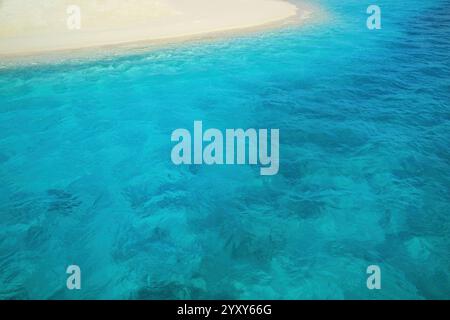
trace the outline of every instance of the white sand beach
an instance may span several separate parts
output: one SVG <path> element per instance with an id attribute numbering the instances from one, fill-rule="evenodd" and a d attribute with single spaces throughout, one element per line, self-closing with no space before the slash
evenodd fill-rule
<path id="1" fill-rule="evenodd" d="M 46 52 L 50 51 L 75 49 L 145 41 L 161 41 L 220 32 L 247 29 L 283 21 L 298 14 L 299 7 L 284 0 L 38 0 L 34 1 L 24 0 L 0 0 L 0 55 L 11 56 Z M 70 5 L 76 5 L 80 10 L 80 29 L 69 29 L 74 18 L 74 11 L 67 11 Z"/>

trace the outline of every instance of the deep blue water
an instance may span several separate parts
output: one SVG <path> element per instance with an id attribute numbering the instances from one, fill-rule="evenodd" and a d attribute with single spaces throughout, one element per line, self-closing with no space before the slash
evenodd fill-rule
<path id="1" fill-rule="evenodd" d="M 368 1 L 324 0 L 316 3 L 326 11 L 326 18 L 314 23 L 243 36 L 181 44 L 125 56 L 0 69 L 0 299 L 40 298 L 47 299 L 114 298 L 149 299 L 187 298 L 274 299 L 349 299 L 450 298 L 450 0 L 376 1 L 382 10 L 382 30 L 369 31 L 365 24 Z M 177 128 L 191 128 L 195 119 L 210 128 L 280 128 L 280 173 L 275 176 L 260 176 L 258 166 L 174 166 L 170 159 L 172 131 Z M 66 267 L 72 263 L 82 267 L 82 291 L 66 290 Z M 382 289 L 370 291 L 366 286 L 366 266 L 378 264 L 382 271 Z"/>

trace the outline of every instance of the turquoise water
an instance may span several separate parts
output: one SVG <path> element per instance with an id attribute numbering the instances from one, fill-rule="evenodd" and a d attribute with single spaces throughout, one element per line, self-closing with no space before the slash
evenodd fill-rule
<path id="1" fill-rule="evenodd" d="M 181 298 L 204 299 L 220 298 L 241 299 L 450 299 L 450 4 L 449 0 L 411 1 L 376 1 L 382 9 L 382 30 L 370 31 L 365 27 L 367 1 L 326 1 L 315 2 L 326 11 L 326 19 L 300 27 L 294 26 L 268 32 L 195 43 L 189 43 L 94 61 L 67 61 L 56 64 L 0 68 L 0 299 L 160 299 Z M 194 120 L 201 120 L 207 128 L 280 128 L 280 173 L 275 176 L 260 176 L 256 166 L 174 166 L 170 159 L 170 134 L 175 128 L 192 128 Z M 82 291 L 66 290 L 66 268 L 73 263 L 82 269 Z M 366 267 L 373 264 L 381 266 L 382 290 L 366 289 Z"/>

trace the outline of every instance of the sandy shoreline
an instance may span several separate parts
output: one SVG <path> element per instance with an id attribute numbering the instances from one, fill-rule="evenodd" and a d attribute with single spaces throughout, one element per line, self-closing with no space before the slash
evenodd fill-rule
<path id="1" fill-rule="evenodd" d="M 145 42 L 169 42 L 173 40 L 210 35 L 216 33 L 237 31 L 281 23 L 299 14 L 307 16 L 307 8 L 302 8 L 282 0 L 131 0 L 127 1 L 111 0 L 96 1 L 80 0 L 76 1 L 56 0 L 40 0 L 47 5 L 29 4 L 27 0 L 3 0 L 0 6 L 0 56 L 11 57 L 40 54 L 49 52 Z M 67 24 L 68 18 L 74 16 L 66 12 L 69 3 L 73 4 L 79 2 L 81 28 L 77 30 L 70 30 Z"/>

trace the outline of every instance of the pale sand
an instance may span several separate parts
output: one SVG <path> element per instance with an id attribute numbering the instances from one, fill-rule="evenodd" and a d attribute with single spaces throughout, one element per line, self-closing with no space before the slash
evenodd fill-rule
<path id="1" fill-rule="evenodd" d="M 247 29 L 283 21 L 298 14 L 298 7 L 283 0 L 41 0 L 37 1 L 23 0 L 0 0 L 0 56 L 12 56 L 60 50 L 67 50 L 146 41 L 168 41 L 179 38 L 209 34 L 217 32 Z M 67 26 L 67 6 L 77 3 L 81 9 L 81 30 L 70 30 Z"/>

